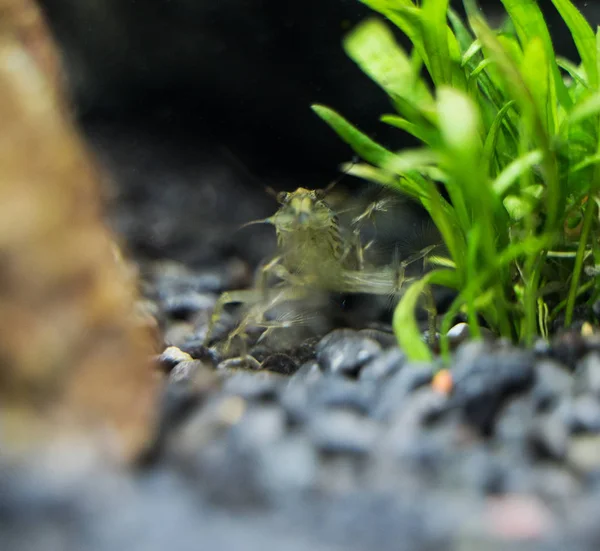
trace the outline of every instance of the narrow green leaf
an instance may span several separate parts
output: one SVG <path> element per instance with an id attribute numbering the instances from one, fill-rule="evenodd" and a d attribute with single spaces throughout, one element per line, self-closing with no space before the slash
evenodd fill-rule
<path id="1" fill-rule="evenodd" d="M 385 169 L 400 175 L 413 171 L 420 171 L 422 167 L 429 165 L 435 165 L 439 160 L 439 154 L 429 148 L 421 148 L 419 149 L 405 149 L 395 154 L 394 157 L 383 165 Z"/>
<path id="2" fill-rule="evenodd" d="M 412 361 L 432 361 L 432 352 L 424 341 L 415 316 L 415 312 L 419 299 L 429 284 L 439 284 L 453 288 L 457 286 L 456 274 L 452 270 L 442 269 L 429 272 L 408 287 L 394 312 L 392 325 L 400 346 Z"/>
<path id="3" fill-rule="evenodd" d="M 394 187 L 398 177 L 390 173 L 368 164 L 362 163 L 358 164 L 354 163 L 345 163 L 340 167 L 343 174 L 345 174 L 359 178 L 388 187 Z"/>
<path id="4" fill-rule="evenodd" d="M 503 197 L 508 193 L 515 182 L 517 182 L 521 175 L 530 170 L 534 166 L 540 163 L 543 159 L 543 154 L 540 150 L 535 150 L 520 157 L 505 167 L 492 184 L 492 188 L 499 197 Z"/>
<path id="5" fill-rule="evenodd" d="M 598 63 L 596 49 L 596 39 L 595 34 L 583 15 L 579 11 L 569 0 L 551 0 L 568 27 L 572 36 L 586 72 L 589 85 L 594 89 L 598 89 Z"/>
<path id="6" fill-rule="evenodd" d="M 480 143 L 479 133 L 480 125 L 479 115 L 476 107 L 468 96 L 454 89 L 446 87 L 440 87 L 438 94 L 438 114 L 440 130 L 442 138 L 452 152 L 461 156 L 464 160 L 471 159 L 479 153 Z"/>
<path id="7" fill-rule="evenodd" d="M 432 78 L 436 86 L 448 84 L 452 84 L 451 62 L 448 41 L 448 29 L 446 21 L 449 0 L 423 0 L 421 17 L 422 25 L 422 31 L 429 62 L 429 70 Z"/>
<path id="8" fill-rule="evenodd" d="M 482 158 L 483 158 L 484 165 L 488 167 L 487 174 L 492 176 L 492 166 L 494 159 L 494 155 L 496 151 L 496 146 L 501 127 L 505 122 L 506 116 L 508 112 L 514 105 L 514 101 L 508 101 L 497 114 L 489 130 L 484 142 Z"/>
<path id="9" fill-rule="evenodd" d="M 473 43 L 473 37 L 465 25 L 462 20 L 455 11 L 451 8 L 449 8 L 448 13 L 448 18 L 453 29 L 461 50 L 462 52 L 466 52 L 471 44 Z"/>
<path id="10" fill-rule="evenodd" d="M 573 108 L 568 118 L 568 122 L 571 124 L 577 124 L 590 117 L 596 115 L 600 112 L 600 93 L 597 93 L 590 96 Z"/>
<path id="11" fill-rule="evenodd" d="M 340 137 L 346 143 L 361 157 L 366 161 L 377 166 L 383 166 L 393 161 L 395 155 L 374 141 L 363 133 L 341 116 L 331 109 L 322 105 L 312 105 L 313 111 L 327 123 Z"/>
<path id="12" fill-rule="evenodd" d="M 385 123 L 405 131 L 418 139 L 422 142 L 431 145 L 433 141 L 433 132 L 428 130 L 421 125 L 416 124 L 396 115 L 383 115 L 380 120 Z"/>
<path id="13" fill-rule="evenodd" d="M 571 168 L 569 172 L 574 173 L 579 171 L 590 166 L 600 163 L 600 154 L 595 154 L 590 156 L 586 157 L 580 162 Z"/>
<path id="14" fill-rule="evenodd" d="M 461 61 L 461 65 L 465 66 L 469 64 L 477 54 L 481 53 L 482 46 L 479 40 L 474 40 L 470 45 L 463 55 Z"/>
<path id="15" fill-rule="evenodd" d="M 521 67 L 521 73 L 526 83 L 545 131 L 547 135 L 553 135 L 557 124 L 557 114 L 556 105 L 552 103 L 556 97 L 554 90 L 553 81 L 549 69 L 550 62 L 547 57 L 545 51 L 544 46 L 540 38 L 534 37 L 526 44 Z"/>
<path id="16" fill-rule="evenodd" d="M 371 19 L 362 23 L 344 39 L 343 45 L 349 57 L 355 61 L 364 72 L 390 95 L 406 99 L 420 108 L 427 109 L 433 105 L 433 98 L 419 74 L 415 72 L 410 58 L 397 43 L 392 33 L 384 23 L 377 19 Z"/>
<path id="17" fill-rule="evenodd" d="M 557 66 L 554 56 L 554 50 L 549 32 L 541 10 L 535 0 L 502 0 L 503 3 L 515 27 L 523 48 L 535 37 L 542 40 L 547 59 L 549 60 L 551 72 L 553 76 L 555 95 L 552 99 L 554 105 L 558 100 L 565 108 L 569 109 L 572 103 Z"/>
<path id="18" fill-rule="evenodd" d="M 557 57 L 557 62 L 558 66 L 564 70 L 576 81 L 584 88 L 589 88 L 588 82 L 586 80 L 585 75 L 583 75 L 580 69 L 577 65 L 566 59 L 561 57 Z"/>
<path id="19" fill-rule="evenodd" d="M 420 16 L 421 10 L 416 8 L 412 0 L 360 0 L 360 1 L 383 15 L 395 25 L 408 37 L 424 63 L 429 67 L 429 62 L 423 39 L 422 30 L 422 25 Z"/>

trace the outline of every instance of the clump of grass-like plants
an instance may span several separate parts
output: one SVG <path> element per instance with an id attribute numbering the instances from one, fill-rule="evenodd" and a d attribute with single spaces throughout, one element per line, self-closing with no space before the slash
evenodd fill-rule
<path id="1" fill-rule="evenodd" d="M 548 336 L 548 327 L 561 317 L 570 326 L 576 304 L 597 299 L 596 281 L 600 256 L 598 241 L 600 93 L 600 32 L 595 32 L 569 0 L 551 0 L 571 32 L 581 59 L 579 66 L 557 56 L 541 11 L 535 0 L 502 0 L 508 17 L 501 29 L 492 29 L 484 20 L 474 0 L 464 0 L 468 26 L 450 9 L 448 0 L 361 0 L 388 20 L 370 19 L 356 28 L 344 41 L 345 51 L 387 94 L 396 112 L 382 116 L 382 121 L 416 137 L 421 147 L 394 152 L 379 145 L 331 109 L 318 105 L 313 108 L 365 162 L 351 167 L 350 173 L 395 189 L 419 202 L 428 212 L 441 234 L 448 255 L 431 259 L 435 266 L 407 289 L 394 313 L 394 329 L 402 346 L 413 359 L 430 359 L 431 352 L 418 333 L 414 313 L 418 300 L 431 284 L 455 288 L 457 297 L 441 321 L 442 351 L 448 353 L 447 331 L 459 312 L 465 312 L 473 338 L 481 335 L 481 320 L 500 335 L 528 344 L 538 335 Z M 397 26 L 412 42 L 412 52 L 406 52 L 395 40 L 389 24 Z"/>

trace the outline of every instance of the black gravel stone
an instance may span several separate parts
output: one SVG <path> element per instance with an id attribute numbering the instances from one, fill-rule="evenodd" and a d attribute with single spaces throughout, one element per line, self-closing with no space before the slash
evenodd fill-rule
<path id="1" fill-rule="evenodd" d="M 337 376 L 325 376 L 317 383 L 313 387 L 310 393 L 309 399 L 311 407 L 320 408 L 347 409 L 366 415 L 372 410 L 378 396 L 378 390 L 375 384 L 371 382 L 366 382 L 360 383 Z"/>
<path id="2" fill-rule="evenodd" d="M 216 302 L 217 298 L 214 294 L 201 293 L 189 291 L 183 294 L 174 295 L 167 298 L 162 302 L 162 309 L 166 315 L 174 319 L 187 320 L 191 318 L 200 311 L 205 310 L 205 311 L 212 310 Z"/>
<path id="3" fill-rule="evenodd" d="M 538 457 L 544 459 L 550 459 L 558 461 L 563 461 L 567 454 L 569 438 L 569 429 L 566 424 L 562 419 L 560 412 L 557 411 L 540 417 L 532 424 L 529 434 L 529 440 L 533 453 Z"/>
<path id="4" fill-rule="evenodd" d="M 532 390 L 532 396 L 536 409 L 543 411 L 552 408 L 561 397 L 571 395 L 575 387 L 575 380 L 563 365 L 555 361 L 549 359 L 545 359 L 537 362 L 535 366 L 535 383 Z"/>
<path id="5" fill-rule="evenodd" d="M 189 353 L 186 352 L 177 347 L 170 346 L 163 351 L 158 358 L 158 362 L 163 369 L 167 372 L 171 371 L 177 364 L 183 361 L 191 360 L 192 358 Z"/>
<path id="6" fill-rule="evenodd" d="M 385 349 L 397 346 L 398 342 L 396 336 L 392 333 L 380 330 L 381 329 L 362 329 L 358 331 L 358 335 L 375 340 L 380 344 L 383 349 Z"/>
<path id="7" fill-rule="evenodd" d="M 193 359 L 208 360 L 216 365 L 220 359 L 213 348 L 210 348 L 205 345 L 203 339 L 192 336 L 193 337 L 185 341 L 180 347 L 180 349 L 190 355 Z"/>
<path id="8" fill-rule="evenodd" d="M 315 412 L 312 406 L 311 398 L 313 390 L 324 377 L 322 372 L 316 362 L 308 362 L 300 367 L 285 386 L 280 395 L 280 402 L 288 417 L 288 421 L 292 424 L 301 424 L 306 422 Z"/>
<path id="9" fill-rule="evenodd" d="M 600 353 L 595 351 L 588 354 L 581 359 L 578 364 L 575 372 L 576 382 L 576 389 L 580 392 L 589 392 L 600 398 Z"/>
<path id="10" fill-rule="evenodd" d="M 329 410 L 312 417 L 308 426 L 308 433 L 314 446 L 321 452 L 332 454 L 342 454 L 361 455 L 370 454 L 380 434 L 380 427 L 373 421 L 350 411 L 338 410 Z"/>
<path id="11" fill-rule="evenodd" d="M 316 346 L 316 356 L 320 366 L 326 372 L 343 374 L 349 376 L 356 376 L 363 365 L 377 356 L 381 351 L 381 345 L 374 339 L 359 335 L 356 331 L 345 329 L 333 331 L 323 338 Z"/>
<path id="12" fill-rule="evenodd" d="M 406 361 L 406 356 L 403 351 L 396 347 L 393 347 L 386 350 L 364 365 L 360 370 L 359 377 L 360 381 L 377 381 L 384 379 L 397 372 L 403 365 Z"/>
<path id="13" fill-rule="evenodd" d="M 570 412 L 569 425 L 572 432 L 589 432 L 596 433 L 600 432 L 600 404 L 595 396 L 588 394 L 584 394 L 574 399 Z"/>
<path id="14" fill-rule="evenodd" d="M 268 356 L 262 363 L 262 369 L 284 375 L 290 375 L 296 372 L 298 368 L 296 361 L 289 355 L 282 353 L 276 353 Z"/>
<path id="15" fill-rule="evenodd" d="M 535 378 L 534 365 L 535 357 L 531 351 L 514 349 L 491 351 L 485 344 L 478 342 L 469 342 L 460 347 L 457 352 L 452 370 L 454 389 L 451 401 L 453 406 L 461 408 L 466 420 L 484 434 L 491 434 L 496 415 L 503 402 L 514 393 L 526 391 L 533 383 Z"/>
<path id="16" fill-rule="evenodd" d="M 588 339 L 581 335 L 581 332 L 571 329 L 558 334 L 557 336 L 553 338 L 550 344 L 550 355 L 566 365 L 568 367 L 573 370 L 576 368 L 578 362 L 589 352 L 594 348 L 594 344 Z"/>
<path id="17" fill-rule="evenodd" d="M 433 377 L 434 369 L 433 365 L 425 363 L 406 363 L 401 367 L 399 371 L 387 380 L 383 388 L 377 404 L 373 408 L 372 416 L 377 419 L 388 419 L 394 415 L 400 409 L 404 407 L 404 402 L 411 393 L 418 388 L 430 383 Z"/>
<path id="18" fill-rule="evenodd" d="M 537 407 L 529 395 L 513 397 L 504 405 L 499 414 L 495 424 L 494 435 L 496 441 L 510 453 L 521 457 L 525 456 L 528 450 L 528 440 L 531 430 L 531 426 L 535 418 Z"/>
<path id="19" fill-rule="evenodd" d="M 236 395 L 248 400 L 252 400 L 258 402 L 272 402 L 277 400 L 281 388 L 284 383 L 278 376 L 267 372 L 262 372 L 241 371 L 241 370 L 227 377 L 223 385 L 223 391 L 228 394 Z"/>

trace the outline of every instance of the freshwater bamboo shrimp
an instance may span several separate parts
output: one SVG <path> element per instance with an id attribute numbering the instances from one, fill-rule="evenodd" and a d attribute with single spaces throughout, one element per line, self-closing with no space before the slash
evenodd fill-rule
<path id="1" fill-rule="evenodd" d="M 287 327 L 302 320 L 288 320 L 268 319 L 269 312 L 285 303 L 302 301 L 314 293 L 335 293 L 384 295 L 397 299 L 413 278 L 406 275 L 408 265 L 420 259 L 427 257 L 434 247 L 429 247 L 402 261 L 384 267 L 370 266 L 365 263 L 365 250 L 370 244 L 363 245 L 360 238 L 361 227 L 368 222 L 375 211 L 385 209 L 386 203 L 371 204 L 362 214 L 353 218 L 349 227 L 342 227 L 335 213 L 325 199 L 332 186 L 322 190 L 311 190 L 301 187 L 292 192 L 277 193 L 279 208 L 271 217 L 251 223 L 267 223 L 274 226 L 277 238 L 277 254 L 258 270 L 254 287 L 246 290 L 237 290 L 223 293 L 215 305 L 206 336 L 206 343 L 210 341 L 215 325 L 222 315 L 226 305 L 239 302 L 247 309 L 241 321 L 228 337 L 225 351 L 235 337 L 244 337 L 249 326 L 264 327 L 268 333 L 277 327 Z"/>

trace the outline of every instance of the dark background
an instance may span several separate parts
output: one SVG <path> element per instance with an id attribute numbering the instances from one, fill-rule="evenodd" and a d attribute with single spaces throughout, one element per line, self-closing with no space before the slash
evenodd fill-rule
<path id="1" fill-rule="evenodd" d="M 350 159 L 351 152 L 310 109 L 311 103 L 324 103 L 335 108 L 374 137 L 391 146 L 401 147 L 407 138 L 377 121 L 380 115 L 390 110 L 385 96 L 345 55 L 340 44 L 344 33 L 373 12 L 356 0 L 305 0 L 301 2 L 270 0 L 39 0 L 62 49 L 78 117 L 90 141 L 115 183 L 116 223 L 136 253 L 183 259 L 194 264 L 214 261 L 233 253 L 255 261 L 265 252 L 248 233 L 232 237 L 235 229 L 242 223 L 272 211 L 275 203 L 263 193 L 266 184 L 279 189 L 323 186 L 336 174 L 339 163 Z M 575 59 L 576 55 L 570 37 L 549 0 L 541 2 L 560 53 Z M 594 2 L 578 2 L 594 25 L 600 23 L 599 10 Z M 481 2 L 490 18 L 503 12 L 500 0 Z"/>

